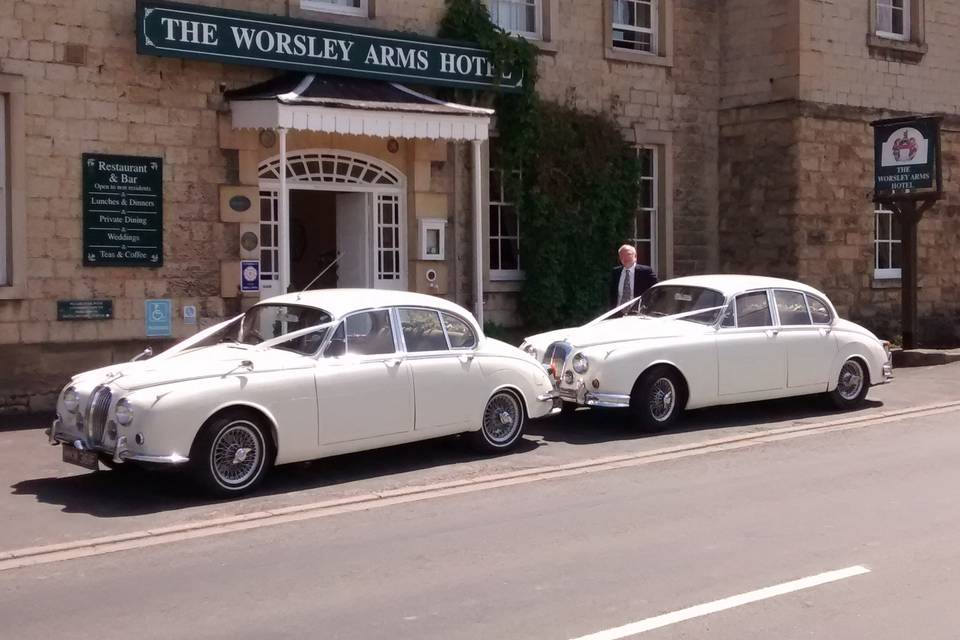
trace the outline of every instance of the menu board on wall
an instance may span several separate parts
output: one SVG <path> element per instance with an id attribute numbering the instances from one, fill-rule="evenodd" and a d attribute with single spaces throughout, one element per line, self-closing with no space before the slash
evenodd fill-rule
<path id="1" fill-rule="evenodd" d="M 163 158 L 96 154 L 83 154 L 83 266 L 133 266 L 158 267 L 163 264 Z"/>

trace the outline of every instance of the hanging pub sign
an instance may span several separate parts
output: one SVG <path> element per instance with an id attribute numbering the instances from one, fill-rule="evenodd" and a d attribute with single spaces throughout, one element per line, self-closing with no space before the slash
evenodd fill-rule
<path id="1" fill-rule="evenodd" d="M 875 200 L 880 201 L 895 199 L 925 199 L 942 193 L 942 182 L 940 168 L 940 148 L 939 119 L 932 117 L 908 117 L 873 122 L 875 150 Z"/>
<path id="2" fill-rule="evenodd" d="M 374 30 L 186 4 L 137 0 L 137 50 L 139 54 L 207 60 L 225 63 L 375 79 L 477 89 L 494 88 L 506 91 L 518 91 L 522 85 L 520 74 L 508 71 L 495 73 L 491 53 L 473 44 L 448 41 L 406 33 Z"/>
<path id="3" fill-rule="evenodd" d="M 135 266 L 158 267 L 163 265 L 162 176 L 162 158 L 95 154 L 83 154 L 83 266 Z"/>

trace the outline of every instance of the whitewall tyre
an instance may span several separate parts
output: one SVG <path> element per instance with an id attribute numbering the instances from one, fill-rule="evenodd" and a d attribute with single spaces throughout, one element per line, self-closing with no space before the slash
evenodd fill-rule
<path id="1" fill-rule="evenodd" d="M 252 491 L 259 485 L 272 465 L 274 454 L 269 432 L 264 420 L 255 414 L 243 411 L 230 411 L 214 417 L 203 426 L 191 450 L 190 461 L 195 479 L 206 493 L 220 498 L 244 495 Z"/>
<path id="2" fill-rule="evenodd" d="M 676 371 L 667 367 L 655 367 L 642 375 L 635 384 L 630 398 L 630 410 L 634 422 L 639 429 L 648 432 L 664 431 L 674 424 L 682 412 L 685 399 L 683 381 Z"/>
<path id="3" fill-rule="evenodd" d="M 842 410 L 850 410 L 861 406 L 864 402 L 870 386 L 869 372 L 864 362 L 856 358 L 850 358 L 844 362 L 838 375 L 836 388 L 827 394 L 831 401 L 836 408 Z"/>
<path id="4" fill-rule="evenodd" d="M 522 436 L 526 420 L 524 405 L 518 394 L 509 390 L 501 390 L 494 393 L 487 402 L 481 417 L 481 430 L 466 434 L 472 447 L 482 452 L 488 453 L 505 452 L 513 448 Z"/>

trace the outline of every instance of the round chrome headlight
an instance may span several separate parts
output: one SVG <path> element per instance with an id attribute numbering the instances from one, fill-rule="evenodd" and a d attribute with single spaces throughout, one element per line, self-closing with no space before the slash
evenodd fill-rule
<path id="1" fill-rule="evenodd" d="M 78 411 L 80 403 L 78 391 L 73 386 L 69 386 L 63 393 L 62 397 L 64 408 L 71 413 L 75 413 Z"/>
<path id="2" fill-rule="evenodd" d="M 124 398 L 117 402 L 115 410 L 115 416 L 118 423 L 124 426 L 128 425 L 133 421 L 134 413 L 129 401 L 125 398 Z"/>
<path id="3" fill-rule="evenodd" d="M 586 373 L 589 368 L 589 360 L 585 355 L 581 353 L 577 353 L 572 360 L 572 366 L 574 370 L 577 374 L 582 374 Z"/>

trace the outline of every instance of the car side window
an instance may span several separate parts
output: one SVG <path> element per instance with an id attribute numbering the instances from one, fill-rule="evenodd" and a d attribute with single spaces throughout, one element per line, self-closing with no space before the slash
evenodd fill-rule
<path id="1" fill-rule="evenodd" d="M 438 311 L 424 309 L 400 308 L 399 315 L 407 352 L 421 352 L 447 350 L 448 346 Z"/>
<path id="2" fill-rule="evenodd" d="M 442 313 L 442 317 L 451 349 L 471 349 L 477 346 L 477 338 L 473 331 L 467 323 L 457 317 L 447 313 Z"/>
<path id="3" fill-rule="evenodd" d="M 804 295 L 803 293 L 776 289 L 774 293 L 780 324 L 785 326 L 806 325 L 810 325 L 811 321 Z"/>
<path id="4" fill-rule="evenodd" d="M 359 355 L 364 356 L 390 354 L 396 351 L 389 310 L 379 310 L 355 314 L 350 316 L 338 326 L 331 339 L 324 351 L 324 357 L 337 357 L 345 355 Z"/>
<path id="5" fill-rule="evenodd" d="M 396 351 L 389 310 L 378 310 L 354 314 L 348 317 L 345 321 L 347 341 L 347 354 L 356 355 L 373 355 L 390 354 Z"/>
<path id="6" fill-rule="evenodd" d="M 816 324 L 830 324 L 832 320 L 832 315 L 828 307 L 824 301 L 814 296 L 807 294 L 806 297 L 813 323 Z"/>
<path id="7" fill-rule="evenodd" d="M 737 323 L 739 327 L 763 327 L 772 325 L 772 321 L 767 292 L 765 291 L 758 291 L 740 295 L 736 299 L 736 303 Z"/>

